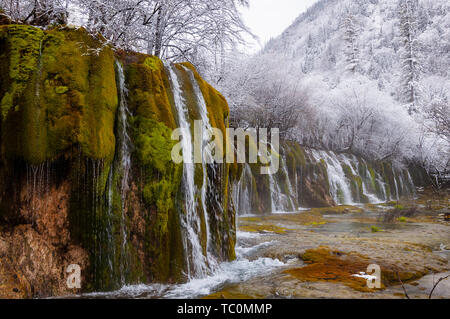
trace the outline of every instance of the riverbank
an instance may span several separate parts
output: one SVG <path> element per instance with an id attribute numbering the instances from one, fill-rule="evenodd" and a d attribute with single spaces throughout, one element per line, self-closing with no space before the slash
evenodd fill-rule
<path id="1" fill-rule="evenodd" d="M 342 206 L 334 208 L 314 209 L 294 213 L 246 217 L 240 218 L 238 227 L 241 231 L 238 241 L 241 253 L 248 259 L 269 258 L 284 262 L 284 266 L 278 268 L 269 275 L 255 277 L 248 281 L 229 285 L 209 296 L 211 298 L 405 298 L 402 281 L 410 298 L 427 298 L 435 282 L 450 273 L 450 224 L 442 218 L 442 212 L 448 208 L 448 198 L 441 198 L 439 206 L 434 200 L 430 203 L 434 206 L 430 209 L 423 204 L 431 201 L 423 196 L 415 201 L 359 206 Z M 369 264 L 380 265 L 382 282 L 381 289 L 368 289 L 364 278 L 353 276 L 365 272 Z M 441 282 L 433 294 L 433 298 L 450 298 L 449 278 Z M 386 218 L 393 213 L 396 218 Z"/>

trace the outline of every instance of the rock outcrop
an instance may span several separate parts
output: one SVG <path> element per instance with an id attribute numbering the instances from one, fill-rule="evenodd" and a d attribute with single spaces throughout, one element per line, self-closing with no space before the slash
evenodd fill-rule
<path id="1" fill-rule="evenodd" d="M 379 162 L 366 160 L 353 154 L 311 149 L 290 141 L 283 141 L 280 146 L 280 167 L 277 173 L 272 176 L 260 174 L 260 164 L 240 164 L 240 168 L 234 179 L 234 198 L 239 214 L 267 214 L 277 212 L 292 212 L 302 208 L 316 208 L 347 204 L 358 204 L 393 201 L 397 200 L 403 197 L 411 197 L 415 195 L 415 186 L 421 186 L 426 184 L 424 170 L 418 167 L 395 167 L 389 161 Z"/>
<path id="2" fill-rule="evenodd" d="M 84 29 L 60 28 L 45 30 L 29 26 L 11 24 L 0 26 L 0 155 L 0 297 L 39 297 L 61 295 L 77 292 L 118 289 L 124 284 L 158 282 L 180 282 L 186 280 L 189 266 L 192 262 L 186 237 L 185 166 L 172 162 L 171 149 L 177 143 L 171 139 L 172 130 L 180 125 L 175 103 L 172 70 L 180 86 L 180 95 L 188 110 L 188 123 L 200 118 L 200 110 L 204 103 L 211 125 L 224 131 L 227 125 L 228 105 L 222 95 L 205 82 L 190 64 L 165 65 L 158 58 L 142 54 L 118 52 L 88 34 Z M 234 259 L 235 228 L 234 211 L 229 194 L 228 165 L 195 164 L 195 209 L 191 212 L 199 219 L 199 227 L 194 232 L 205 260 L 223 261 Z M 73 290 L 66 286 L 68 264 L 79 264 L 82 271 L 82 288 Z M 212 267 L 212 262 L 205 262 L 205 268 Z"/>

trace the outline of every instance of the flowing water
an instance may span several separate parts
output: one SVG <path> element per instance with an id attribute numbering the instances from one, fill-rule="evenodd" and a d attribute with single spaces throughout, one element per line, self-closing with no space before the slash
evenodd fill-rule
<path id="1" fill-rule="evenodd" d="M 122 65 L 117 62 L 119 102 L 116 131 L 118 149 L 114 164 L 110 169 L 107 182 L 106 207 L 109 223 L 106 227 L 106 234 L 111 247 L 120 247 L 120 252 L 114 249 L 106 254 L 108 266 L 112 271 L 115 260 L 120 259 L 120 277 L 123 288 L 114 292 L 86 294 L 81 297 L 97 298 L 109 297 L 158 298 L 195 298 L 215 292 L 226 286 L 242 283 L 275 272 L 287 264 L 275 258 L 269 258 L 259 254 L 260 251 L 277 244 L 276 240 L 264 239 L 264 234 L 247 233 L 238 231 L 236 250 L 237 260 L 230 262 L 219 262 L 212 245 L 213 241 L 211 227 L 215 212 L 207 209 L 212 205 L 223 211 L 218 193 L 213 187 L 221 173 L 217 166 L 213 164 L 213 152 L 210 144 L 213 129 L 210 123 L 207 106 L 200 88 L 192 71 L 186 68 L 178 69 L 172 65 L 165 64 L 173 95 L 177 123 L 181 133 L 181 145 L 183 160 L 182 192 L 184 206 L 180 215 L 182 238 L 185 253 L 186 277 L 188 281 L 184 284 L 168 285 L 164 284 L 136 285 L 126 285 L 127 255 L 127 230 L 125 215 L 125 204 L 129 183 L 132 145 L 128 132 L 128 123 L 129 111 L 126 101 L 127 91 Z M 391 195 L 387 195 L 387 181 L 377 172 L 370 171 L 367 163 L 356 156 L 317 150 L 307 150 L 309 158 L 317 163 L 325 163 L 330 193 L 336 204 L 378 203 L 392 199 L 393 194 L 398 200 L 400 194 L 414 193 L 414 187 L 410 174 L 392 168 L 393 182 Z M 297 168 L 293 171 L 294 176 L 290 176 L 287 166 L 286 156 L 280 156 L 280 170 L 275 174 L 266 176 L 270 195 L 270 214 L 296 212 L 300 211 L 299 203 L 301 195 L 298 191 L 304 181 L 303 170 L 298 177 Z M 253 192 L 255 188 L 255 178 L 249 165 L 244 164 L 241 178 L 232 185 L 232 197 L 237 215 L 245 215 L 254 213 Z M 200 119 L 201 163 L 194 164 L 196 153 L 193 134 L 195 130 L 185 98 L 180 72 L 187 72 L 192 86 Z M 122 202 L 120 228 L 121 244 L 117 245 L 113 234 L 114 226 L 112 221 L 117 215 L 114 211 L 113 199 L 115 192 L 115 171 L 120 171 L 119 194 Z M 345 224 L 330 223 L 315 230 L 321 232 L 330 233 L 349 232 L 369 228 L 369 224 L 365 222 L 352 222 Z M 95 184 L 101 170 L 100 165 L 93 170 Z M 200 171 L 202 175 L 201 184 L 195 181 L 195 177 Z M 359 184 L 348 176 L 349 170 L 353 177 L 361 178 Z M 351 193 L 353 189 L 361 187 L 360 191 Z M 35 181 L 37 173 L 30 173 Z"/>
<path id="2" fill-rule="evenodd" d="M 86 298 L 189 298 L 196 298 L 204 296 L 219 290 L 227 285 L 243 283 L 249 280 L 269 274 L 279 268 L 286 266 L 281 260 L 264 257 L 254 258 L 249 259 L 249 255 L 255 254 L 259 250 L 274 244 L 272 241 L 268 241 L 252 245 L 247 242 L 255 239 L 260 240 L 263 235 L 251 233 L 238 232 L 238 242 L 236 248 L 236 253 L 237 257 L 235 261 L 218 264 L 214 270 L 207 276 L 199 278 L 193 278 L 186 283 L 175 285 L 162 284 L 136 285 L 129 285 L 125 286 L 119 290 L 112 292 L 83 294 L 77 297 Z"/>
<path id="3" fill-rule="evenodd" d="M 125 77 L 122 65 L 116 60 L 116 65 L 118 77 L 119 104 L 118 109 L 117 126 L 116 130 L 118 150 L 117 155 L 118 156 L 117 161 L 121 175 L 120 187 L 121 205 L 121 219 L 120 226 L 122 242 L 121 243 L 121 260 L 120 265 L 121 283 L 125 285 L 125 278 L 124 274 L 127 267 L 127 232 L 125 218 L 125 208 L 126 194 L 129 188 L 129 175 L 131 164 L 131 155 L 132 143 L 128 132 L 129 130 L 128 117 L 130 113 L 127 104 L 127 97 L 128 91 L 125 84 Z M 111 193 L 107 196 L 111 199 Z M 110 206 L 111 202 L 107 205 Z"/>
<path id="4" fill-rule="evenodd" d="M 350 181 L 346 177 L 341 164 L 338 160 L 337 156 L 331 156 L 325 151 L 320 151 L 312 150 L 312 155 L 316 161 L 325 160 L 327 167 L 327 171 L 332 195 L 335 202 L 339 204 L 353 204 L 352 194 L 351 196 Z"/>
<path id="5" fill-rule="evenodd" d="M 191 126 L 188 120 L 189 116 L 188 109 L 183 96 L 181 86 L 176 71 L 172 65 L 166 65 L 170 78 L 179 127 L 182 135 L 183 171 L 183 178 L 182 185 L 185 198 L 185 212 L 182 216 L 181 221 L 183 232 L 183 242 L 185 249 L 187 271 L 187 275 L 190 279 L 207 276 L 208 270 L 207 259 L 203 254 L 200 236 L 201 236 L 201 220 L 199 214 L 204 214 L 204 209 L 199 210 L 195 195 L 197 191 L 194 179 L 195 169 L 193 147 L 193 139 L 191 133 Z"/>
<path id="6" fill-rule="evenodd" d="M 393 200 L 398 200 L 402 197 L 415 197 L 415 187 L 409 171 L 392 167 L 391 179 L 382 176 L 380 172 L 372 168 L 365 160 L 349 154 L 339 154 L 329 151 L 306 149 L 311 164 L 325 163 L 331 199 L 338 205 L 350 205 L 370 203 L 376 204 Z M 298 190 L 302 187 L 305 177 L 302 168 L 299 176 L 296 168 L 290 177 L 287 167 L 286 156 L 280 156 L 280 170 L 275 174 L 267 176 L 267 192 L 270 206 L 265 213 L 293 212 L 302 210 L 299 206 L 301 195 Z M 260 211 L 254 205 L 258 205 L 251 193 L 254 188 L 255 179 L 248 165 L 245 163 L 243 173 L 240 179 L 233 184 L 233 198 L 237 211 L 245 215 L 251 214 Z M 314 172 L 309 176 L 310 180 L 318 177 Z M 295 185 L 290 182 L 295 180 Z"/>
<path id="7" fill-rule="evenodd" d="M 212 133 L 213 129 L 210 123 L 206 103 L 192 71 L 186 68 L 184 69 L 190 76 L 191 82 L 193 86 L 196 97 L 201 119 L 201 133 L 202 137 L 201 154 L 201 160 L 203 177 L 203 181 L 201 189 L 201 198 L 204 217 L 206 228 L 206 237 L 207 255 L 208 265 L 211 269 L 217 267 L 217 262 L 210 250 L 211 236 L 210 225 L 207 208 L 207 196 L 214 198 L 216 203 L 221 207 L 217 194 L 208 193 L 208 185 L 214 182 L 214 180 L 210 181 L 208 172 L 208 164 L 212 164 L 213 164 L 213 157 L 211 143 Z M 217 176 L 216 166 L 212 165 L 209 165 L 209 168 L 213 177 Z"/>

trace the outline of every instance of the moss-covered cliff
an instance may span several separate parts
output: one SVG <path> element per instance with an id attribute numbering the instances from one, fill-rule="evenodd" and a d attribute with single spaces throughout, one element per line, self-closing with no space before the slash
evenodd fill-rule
<path id="1" fill-rule="evenodd" d="M 71 292 L 65 285 L 67 264 L 76 263 L 82 266 L 82 291 L 117 289 L 124 283 L 159 282 L 177 282 L 185 280 L 186 258 L 181 221 L 184 212 L 183 189 L 183 165 L 173 163 L 170 152 L 176 142 L 171 139 L 172 130 L 179 125 L 167 69 L 159 58 L 135 53 L 115 53 L 113 49 L 92 38 L 84 29 L 58 28 L 46 30 L 20 25 L 0 25 L 0 104 L 0 148 L 1 152 L 0 173 L 0 271 L 7 272 L 14 278 L 21 278 L 22 296 L 39 296 L 58 295 Z M 229 167 L 225 164 L 208 165 L 208 196 L 205 204 L 209 219 L 202 219 L 201 236 L 205 254 L 212 254 L 219 260 L 234 259 L 235 228 L 234 211 L 229 195 Z M 176 66 L 183 87 L 182 92 L 190 111 L 189 121 L 199 119 L 198 102 L 192 98 L 192 74 L 203 95 L 211 124 L 224 132 L 227 125 L 228 106 L 223 96 L 205 82 L 190 64 Z M 30 234 L 30 250 L 13 243 L 20 226 Z M 38 267 L 32 276 L 24 269 L 30 265 L 38 265 L 49 258 L 48 253 L 53 256 L 50 273 Z M 124 140 L 129 137 L 129 164 L 124 163 Z M 196 181 L 202 181 L 202 169 L 196 169 Z M 126 133 L 123 129 L 122 116 L 126 116 Z M 210 231 L 207 253 L 206 228 Z M 119 82 L 124 75 L 124 83 Z"/>
<path id="2" fill-rule="evenodd" d="M 280 146 L 280 168 L 274 176 L 260 175 L 259 164 L 240 164 L 241 169 L 234 179 L 235 187 L 235 201 L 240 214 L 266 214 L 278 211 L 296 211 L 298 207 L 311 208 L 332 206 L 341 204 L 366 203 L 395 200 L 404 197 L 410 197 L 415 195 L 415 186 L 423 185 L 423 170 L 417 167 L 407 169 L 393 166 L 388 162 L 371 162 L 352 154 L 343 153 L 339 154 L 331 151 L 321 151 L 303 147 L 296 142 L 288 141 L 283 141 Z"/>

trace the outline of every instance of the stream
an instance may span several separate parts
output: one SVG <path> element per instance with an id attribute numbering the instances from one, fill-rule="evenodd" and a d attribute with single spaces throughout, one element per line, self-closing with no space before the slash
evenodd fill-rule
<path id="1" fill-rule="evenodd" d="M 435 269 L 419 279 L 406 283 L 405 287 L 411 298 L 428 298 L 428 293 L 437 279 L 450 274 L 449 225 L 435 221 L 430 221 L 427 216 L 419 216 L 405 223 L 384 224 L 378 220 L 384 209 L 376 210 L 354 206 L 355 212 L 334 214 L 328 212 L 322 213 L 312 210 L 303 210 L 299 212 L 261 216 L 249 215 L 239 218 L 236 251 L 237 259 L 231 262 L 221 263 L 213 273 L 202 278 L 192 279 L 186 283 L 175 285 L 162 284 L 138 285 L 128 285 L 114 292 L 84 294 L 76 297 L 83 298 L 267 298 L 404 298 L 401 285 L 397 284 L 372 292 L 362 292 L 338 283 L 322 281 L 312 282 L 301 281 L 286 274 L 286 270 L 306 266 L 300 257 L 305 250 L 326 246 L 345 252 L 358 253 L 382 262 L 392 262 L 399 265 L 404 264 L 408 271 L 417 271 L 424 267 Z M 433 292 L 433 298 L 450 298 L 450 280 L 446 279 Z M 372 233 L 371 226 L 377 226 L 381 231 Z"/>

